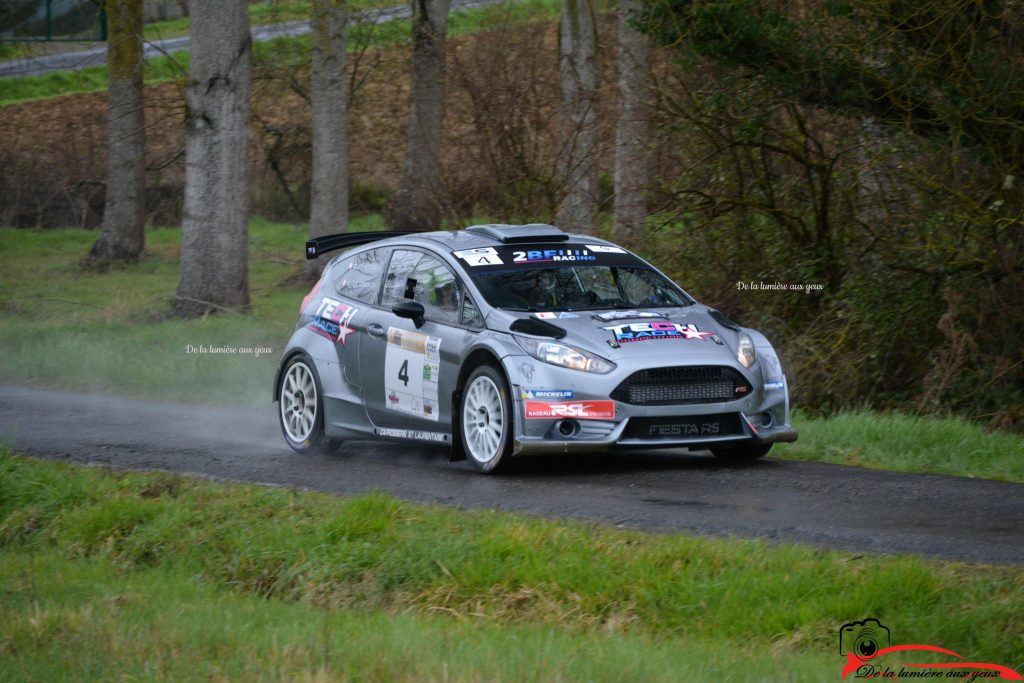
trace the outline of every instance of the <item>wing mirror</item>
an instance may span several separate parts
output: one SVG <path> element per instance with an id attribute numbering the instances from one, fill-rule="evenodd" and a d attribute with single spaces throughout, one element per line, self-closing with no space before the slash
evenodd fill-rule
<path id="1" fill-rule="evenodd" d="M 392 312 L 396 315 L 400 317 L 412 320 L 417 328 L 423 327 L 425 310 L 420 303 L 413 301 L 404 301 L 397 304 L 392 308 Z"/>

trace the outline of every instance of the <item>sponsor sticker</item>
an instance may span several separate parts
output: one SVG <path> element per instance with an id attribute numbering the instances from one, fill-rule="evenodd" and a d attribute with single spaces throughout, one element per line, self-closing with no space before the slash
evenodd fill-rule
<path id="1" fill-rule="evenodd" d="M 609 321 L 625 319 L 646 318 L 664 318 L 664 314 L 650 311 L 644 311 L 631 310 L 627 311 L 615 311 L 593 315 L 593 317 L 601 321 Z"/>
<path id="2" fill-rule="evenodd" d="M 567 312 L 539 312 L 534 314 L 535 317 L 539 319 L 566 319 L 579 317 L 578 314 Z"/>
<path id="3" fill-rule="evenodd" d="M 475 267 L 501 265 L 504 263 L 494 247 L 485 247 L 453 252 L 456 257 L 462 259 L 469 267 Z"/>
<path id="4" fill-rule="evenodd" d="M 524 399 L 535 399 L 539 400 L 550 399 L 573 399 L 573 391 L 565 389 L 531 389 L 521 388 L 521 397 Z"/>
<path id="5" fill-rule="evenodd" d="M 561 248 L 563 249 L 545 249 L 518 251 L 513 251 L 513 263 L 567 262 L 585 262 L 596 261 L 597 257 L 591 254 L 588 249 Z"/>
<path id="6" fill-rule="evenodd" d="M 782 390 L 784 387 L 784 382 L 780 380 L 776 381 L 768 381 L 764 383 L 765 390 Z"/>
<path id="7" fill-rule="evenodd" d="M 627 252 L 623 249 L 618 247 L 601 245 L 586 245 L 586 247 L 594 253 L 607 253 L 624 254 Z"/>
<path id="8" fill-rule="evenodd" d="M 356 314 L 359 310 L 332 298 L 323 296 L 314 314 L 313 319 L 308 328 L 336 343 L 340 342 L 342 346 L 346 345 L 347 337 L 355 331 L 349 325 Z"/>
<path id="9" fill-rule="evenodd" d="M 613 332 L 617 342 L 622 343 L 669 339 L 684 340 L 695 339 L 702 340 L 715 334 L 714 332 L 702 332 L 693 324 L 683 324 L 664 321 L 654 321 L 650 322 L 624 324 L 602 328 Z"/>
<path id="10" fill-rule="evenodd" d="M 578 419 L 613 419 L 615 415 L 615 401 L 561 402 L 557 403 L 540 401 L 528 400 L 525 406 L 526 419 L 533 419 L 573 418 Z"/>
<path id="11" fill-rule="evenodd" d="M 384 385 L 387 408 L 400 412 L 435 421 L 439 420 L 438 385 L 440 377 L 440 338 L 428 336 L 418 332 L 406 331 L 391 327 L 388 331 L 385 356 Z"/>
<path id="12" fill-rule="evenodd" d="M 381 427 L 374 431 L 379 436 L 392 438 L 405 439 L 430 442 L 435 443 L 443 443 L 450 440 L 450 434 L 430 431 Z"/>

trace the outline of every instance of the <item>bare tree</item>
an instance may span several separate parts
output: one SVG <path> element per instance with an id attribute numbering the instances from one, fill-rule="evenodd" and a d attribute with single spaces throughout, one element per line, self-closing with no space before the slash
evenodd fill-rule
<path id="1" fill-rule="evenodd" d="M 314 237 L 346 231 L 348 222 L 348 166 L 347 111 L 349 83 L 346 74 L 347 28 L 347 12 L 345 0 L 314 0 L 312 7 L 312 175 L 310 237 Z M 324 260 L 318 259 L 309 263 L 311 271 L 318 275 L 323 270 Z"/>
<path id="2" fill-rule="evenodd" d="M 248 161 L 252 55 L 247 2 L 243 0 L 225 0 L 216 2 L 196 2 L 191 7 L 191 52 L 186 91 L 186 176 L 180 277 L 175 312 L 182 317 L 198 316 L 221 309 L 247 308 L 249 303 L 247 260 L 249 188 L 248 183 Z"/>
<path id="3" fill-rule="evenodd" d="M 106 4 L 109 32 L 107 59 L 108 67 L 108 163 L 103 224 L 100 236 L 87 257 L 87 262 L 101 262 L 111 260 L 135 261 L 144 250 L 145 192 L 145 163 L 146 145 L 145 132 L 142 35 L 143 31 L 143 0 L 108 0 Z"/>
<path id="4" fill-rule="evenodd" d="M 642 5 L 642 0 L 619 0 L 619 39 L 618 82 L 620 110 L 616 133 L 614 181 L 614 223 L 613 234 L 616 241 L 633 245 L 643 237 L 646 217 L 645 191 L 648 183 L 649 165 L 647 142 L 650 111 L 650 81 L 649 77 L 650 41 L 647 35 L 635 30 L 633 22 Z"/>
<path id="5" fill-rule="evenodd" d="M 560 172 L 564 195 L 557 211 L 557 222 L 560 227 L 572 230 L 593 230 L 596 218 L 598 197 L 596 146 L 597 142 L 596 115 L 597 78 L 596 49 L 597 38 L 594 0 L 564 0 L 560 24 L 560 68 L 563 102 L 560 137 Z"/>
<path id="6" fill-rule="evenodd" d="M 398 194 L 389 217 L 391 228 L 402 230 L 432 230 L 437 228 L 440 218 L 440 199 L 443 187 L 441 162 L 444 108 L 446 43 L 446 25 L 451 0 L 410 0 L 412 13 L 412 92 L 404 170 Z"/>

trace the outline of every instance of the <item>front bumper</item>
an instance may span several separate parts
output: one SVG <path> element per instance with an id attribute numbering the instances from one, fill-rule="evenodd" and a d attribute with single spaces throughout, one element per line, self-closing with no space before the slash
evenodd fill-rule
<path id="1" fill-rule="evenodd" d="M 604 451 L 625 448 L 707 448 L 726 444 L 792 442 L 799 436 L 790 423 L 788 391 L 784 378 L 768 383 L 775 388 L 766 389 L 759 365 L 749 369 L 739 368 L 754 387 L 748 396 L 722 402 L 673 405 L 637 405 L 610 400 L 609 395 L 630 373 L 614 372 L 604 376 L 590 375 L 533 361 L 529 379 L 516 371 L 529 361 L 507 363 L 517 419 L 513 453 L 517 455 Z M 603 406 L 614 404 L 614 416 L 603 419 L 577 418 L 563 407 L 596 402 Z M 560 417 L 538 418 L 527 414 L 527 402 L 536 407 L 538 400 L 560 406 L 563 410 Z M 537 399 L 538 386 L 542 390 L 571 392 L 571 396 Z"/>

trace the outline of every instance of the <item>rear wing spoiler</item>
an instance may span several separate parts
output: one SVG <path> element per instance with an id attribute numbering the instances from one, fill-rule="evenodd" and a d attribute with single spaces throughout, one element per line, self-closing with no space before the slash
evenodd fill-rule
<path id="1" fill-rule="evenodd" d="M 327 252 L 345 248 L 369 243 L 390 238 L 418 234 L 410 231 L 375 231 L 371 232 L 359 232 L 343 233 L 318 237 L 305 242 L 306 258 L 312 260 Z"/>

